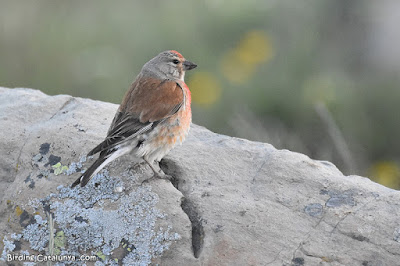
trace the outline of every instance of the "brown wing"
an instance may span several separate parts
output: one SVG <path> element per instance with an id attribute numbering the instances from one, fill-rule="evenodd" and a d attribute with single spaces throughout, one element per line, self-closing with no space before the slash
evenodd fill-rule
<path id="1" fill-rule="evenodd" d="M 168 80 L 161 81 L 151 78 L 144 80 L 140 78 L 133 83 L 131 88 L 126 94 L 117 113 L 114 118 L 107 135 L 106 139 L 91 151 L 87 155 L 92 155 L 98 152 L 107 153 L 112 152 L 115 147 L 122 142 L 127 139 L 151 130 L 160 122 L 176 113 L 184 103 L 184 96 L 183 91 L 179 84 L 174 81 Z"/>
<path id="2" fill-rule="evenodd" d="M 175 113 L 178 106 L 181 107 L 184 102 L 184 97 L 183 90 L 177 82 L 170 80 L 164 80 L 160 81 L 159 79 L 151 78 L 145 78 L 147 79 L 140 78 L 133 84 L 132 88 L 125 96 L 120 108 L 120 111 L 132 114 L 138 114 L 141 123 L 150 122 L 154 122 L 168 117 Z"/>

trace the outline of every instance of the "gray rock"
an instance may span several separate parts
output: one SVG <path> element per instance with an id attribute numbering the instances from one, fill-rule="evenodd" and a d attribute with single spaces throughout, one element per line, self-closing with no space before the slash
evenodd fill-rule
<path id="1" fill-rule="evenodd" d="M 49 96 L 35 90 L 0 88 L 0 146 L 2 150 L 0 161 L 0 230 L 2 259 L 6 261 L 9 254 L 29 256 L 36 254 L 97 255 L 96 265 L 145 265 L 149 264 L 172 265 L 400 265 L 400 193 L 359 176 L 345 176 L 331 163 L 313 160 L 302 154 L 276 149 L 270 145 L 216 134 L 194 124 L 185 143 L 172 151 L 161 163 L 162 170 L 175 178 L 171 181 L 153 179 L 141 184 L 153 174 L 146 165 L 133 166 L 128 155 L 113 163 L 90 181 L 86 188 L 69 189 L 70 185 L 94 159 L 84 157 L 86 153 L 103 139 L 118 105 L 63 95 Z M 63 262 L 81 266 L 77 261 Z"/>

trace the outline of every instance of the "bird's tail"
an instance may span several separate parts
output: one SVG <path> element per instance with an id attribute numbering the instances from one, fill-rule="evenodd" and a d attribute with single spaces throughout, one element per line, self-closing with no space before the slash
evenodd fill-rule
<path id="1" fill-rule="evenodd" d="M 103 163 L 107 160 L 107 157 L 103 156 L 105 157 L 100 157 L 80 176 L 71 186 L 71 188 L 73 188 L 79 184 L 81 185 L 81 187 L 85 186 L 95 174 L 99 172 L 105 165 L 102 166 Z M 100 168 L 101 165 L 102 167 Z"/>
<path id="2" fill-rule="evenodd" d="M 96 174 L 102 169 L 109 163 L 121 156 L 125 154 L 131 152 L 132 148 L 128 146 L 126 147 L 120 148 L 116 150 L 111 153 L 105 154 L 100 154 L 100 157 L 86 170 L 84 174 L 83 174 L 71 185 L 71 189 L 79 184 L 82 186 L 81 187 L 85 186 L 95 174 Z"/>

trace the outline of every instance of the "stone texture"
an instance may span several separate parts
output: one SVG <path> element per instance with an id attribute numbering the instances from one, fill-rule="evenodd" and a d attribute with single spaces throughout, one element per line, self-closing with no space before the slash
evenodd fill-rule
<path id="1" fill-rule="evenodd" d="M 276 149 L 270 145 L 216 134 L 194 124 L 187 140 L 183 145 L 174 149 L 160 164 L 164 171 L 174 177 L 172 182 L 157 179 L 141 183 L 153 175 L 146 165 L 132 166 L 128 155 L 111 164 L 106 171 L 100 173 L 84 188 L 72 189 L 68 187 L 93 160 L 83 156 L 95 145 L 103 139 L 118 105 L 63 95 L 49 96 L 36 90 L 0 88 L 0 146 L 2 150 L 0 161 L 0 239 L 0 250 L 5 261 L 7 254 L 49 254 L 48 243 L 52 241 L 49 229 L 53 219 L 55 242 L 51 246 L 63 254 L 96 254 L 99 258 L 97 265 L 124 263 L 128 265 L 158 264 L 163 265 L 400 265 L 400 193 L 359 176 L 344 176 L 332 163 L 313 160 L 302 154 Z M 70 262 L 77 265 L 82 262 Z"/>

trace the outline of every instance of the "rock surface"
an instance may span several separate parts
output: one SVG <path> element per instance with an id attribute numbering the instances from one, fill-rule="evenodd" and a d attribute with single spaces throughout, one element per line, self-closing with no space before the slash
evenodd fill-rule
<path id="1" fill-rule="evenodd" d="M 18 265 L 19 261 L 7 262 L 8 255 L 30 254 L 95 255 L 97 262 L 88 262 L 87 265 L 145 265 L 149 264 L 176 265 L 400 265 L 400 192 L 382 186 L 360 176 L 344 176 L 332 163 L 313 160 L 304 155 L 284 150 L 278 150 L 270 145 L 216 134 L 193 124 L 188 138 L 183 145 L 174 149 L 161 163 L 163 170 L 174 178 L 172 182 L 156 179 L 141 183 L 153 174 L 146 165 L 132 166 L 128 155 L 111 164 L 84 188 L 69 189 L 70 185 L 93 160 L 84 156 L 95 145 L 103 139 L 118 105 L 63 95 L 49 96 L 36 90 L 0 88 L 0 145 L 2 152 L 0 160 L 0 250 L 3 262 Z M 82 261 L 62 261 L 57 264 L 82 265 Z"/>

